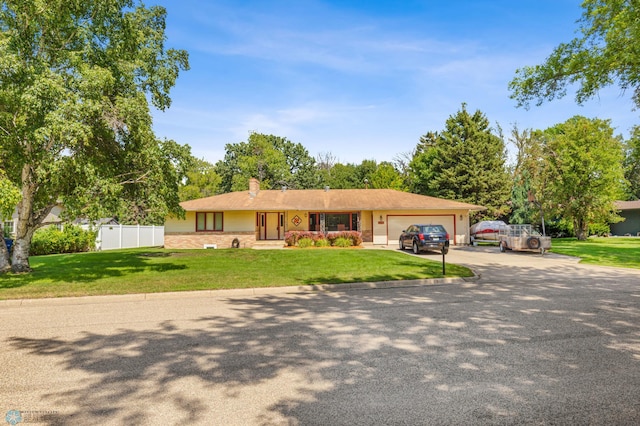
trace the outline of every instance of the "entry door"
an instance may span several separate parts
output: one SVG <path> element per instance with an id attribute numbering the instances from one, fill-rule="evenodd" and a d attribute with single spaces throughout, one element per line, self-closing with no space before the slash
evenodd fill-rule
<path id="1" fill-rule="evenodd" d="M 284 217 L 283 213 L 262 212 L 258 214 L 259 228 L 259 236 L 260 240 L 277 240 L 281 239 L 281 230 L 284 231 L 283 225 Z"/>
<path id="2" fill-rule="evenodd" d="M 279 240 L 279 213 L 266 213 L 266 240 Z"/>

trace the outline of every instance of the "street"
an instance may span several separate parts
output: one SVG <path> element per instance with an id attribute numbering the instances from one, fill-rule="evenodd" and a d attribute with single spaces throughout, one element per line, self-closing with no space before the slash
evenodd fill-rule
<path id="1" fill-rule="evenodd" d="M 454 283 L 382 289 L 251 294 L 223 292 L 94 297 L 0 302 L 0 415 L 14 410 L 47 424 L 180 425 L 204 424 L 227 425 L 371 425 L 552 424 L 557 425 L 640 424 L 640 271 L 586 266 L 564 257 L 516 253 L 495 254 L 495 248 L 455 248 L 446 261 L 469 265 L 480 277 Z M 423 255 L 437 261 L 439 256 Z"/>

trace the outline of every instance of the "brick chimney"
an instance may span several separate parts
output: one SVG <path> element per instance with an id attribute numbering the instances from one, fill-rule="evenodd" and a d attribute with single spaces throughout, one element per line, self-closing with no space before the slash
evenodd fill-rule
<path id="1" fill-rule="evenodd" d="M 255 198 L 260 190 L 260 183 L 257 179 L 253 178 L 249 178 L 249 194 L 251 198 Z"/>

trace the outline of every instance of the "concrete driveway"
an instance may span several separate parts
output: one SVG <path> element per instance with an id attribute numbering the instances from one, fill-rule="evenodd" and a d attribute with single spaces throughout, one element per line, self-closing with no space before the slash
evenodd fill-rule
<path id="1" fill-rule="evenodd" d="M 300 424 L 334 425 L 585 424 L 640 424 L 640 271 L 585 266 L 568 257 L 515 253 L 498 254 L 496 248 L 455 248 L 446 259 L 475 268 L 479 279 L 446 284 L 384 289 L 302 293 L 277 292 L 257 295 L 237 292 L 118 296 L 0 303 L 0 415 L 48 424 L 178 425 L 195 424 L 242 425 Z"/>

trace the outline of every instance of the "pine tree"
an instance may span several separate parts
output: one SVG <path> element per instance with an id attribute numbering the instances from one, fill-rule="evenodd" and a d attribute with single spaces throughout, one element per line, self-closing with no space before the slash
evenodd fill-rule
<path id="1" fill-rule="evenodd" d="M 422 194 L 485 206 L 488 210 L 481 215 L 488 219 L 500 218 L 507 213 L 511 186 L 505 165 L 506 159 L 505 143 L 502 137 L 494 133 L 485 115 L 479 110 L 472 114 L 467 111 L 466 104 L 462 104 L 462 109 L 446 121 L 445 130 L 438 133 L 431 132 L 422 137 L 411 164 L 413 179 L 413 191 Z"/>

